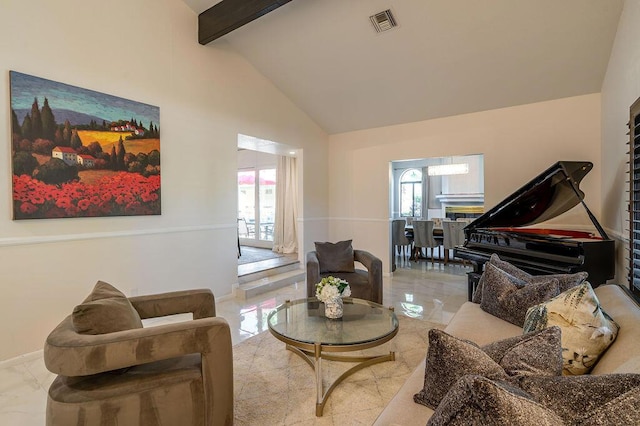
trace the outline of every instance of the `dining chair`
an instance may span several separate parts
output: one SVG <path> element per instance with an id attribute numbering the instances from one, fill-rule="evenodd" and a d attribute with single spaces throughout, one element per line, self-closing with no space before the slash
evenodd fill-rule
<path id="1" fill-rule="evenodd" d="M 448 255 L 449 251 L 456 247 L 464 244 L 465 239 L 464 228 L 466 225 L 466 223 L 461 221 L 442 221 L 443 233 L 443 244 L 446 255 L 445 256 L 445 265 L 448 261 L 449 257 Z"/>
<path id="2" fill-rule="evenodd" d="M 410 257 L 413 239 L 408 238 L 405 233 L 406 221 L 405 219 L 394 219 L 392 222 L 392 243 L 394 250 L 394 252 L 404 256 L 409 255 Z"/>
<path id="3" fill-rule="evenodd" d="M 436 240 L 433 233 L 434 223 L 432 220 L 413 220 L 414 238 L 414 243 L 415 251 L 414 258 L 417 262 L 418 258 L 422 256 L 422 248 L 431 249 L 431 257 L 432 265 L 434 262 L 434 252 L 437 247 L 438 249 L 438 255 L 440 255 L 440 245 Z"/>
<path id="4" fill-rule="evenodd" d="M 238 218 L 238 232 L 239 236 L 249 238 L 254 238 L 255 234 L 255 228 L 253 224 L 249 225 L 246 220 L 247 219 L 242 218 Z"/>

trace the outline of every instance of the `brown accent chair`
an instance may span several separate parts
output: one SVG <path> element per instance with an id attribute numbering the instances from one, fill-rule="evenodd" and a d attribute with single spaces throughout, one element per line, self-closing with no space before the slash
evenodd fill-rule
<path id="1" fill-rule="evenodd" d="M 318 250 L 326 252 L 320 245 L 331 245 L 331 243 L 316 243 L 316 251 L 308 252 L 306 258 L 306 271 L 307 293 L 307 297 L 315 297 L 315 286 L 323 277 L 333 276 L 345 280 L 349 283 L 351 290 L 351 297 L 372 301 L 381 304 L 383 303 L 383 291 L 382 264 L 381 260 L 365 250 L 357 250 L 351 249 L 351 241 L 337 242 L 334 246 L 348 243 L 348 249 L 352 250 L 351 261 L 351 267 L 326 268 L 321 261 L 322 255 L 319 256 Z M 334 265 L 344 263 L 334 258 L 326 259 L 326 264 Z M 367 270 L 356 269 L 352 266 L 354 262 L 358 262 L 364 266 Z M 345 251 L 341 250 L 339 255 L 344 256 Z M 345 272 L 345 270 L 351 270 L 354 272 Z"/>
<path id="2" fill-rule="evenodd" d="M 46 425 L 232 425 L 234 420 L 232 346 L 229 325 L 223 318 L 215 317 L 215 300 L 211 290 L 202 289 L 127 298 L 123 294 L 124 304 L 128 300 L 140 319 L 187 313 L 193 313 L 193 320 L 163 325 L 129 329 L 101 334 L 83 334 L 78 331 L 76 314 L 81 304 L 53 330 L 45 341 L 44 358 L 47 369 L 58 375 L 49 389 L 46 413 Z M 122 315 L 106 319 L 102 324 L 119 322 Z M 90 296 L 84 302 L 96 303 Z"/>

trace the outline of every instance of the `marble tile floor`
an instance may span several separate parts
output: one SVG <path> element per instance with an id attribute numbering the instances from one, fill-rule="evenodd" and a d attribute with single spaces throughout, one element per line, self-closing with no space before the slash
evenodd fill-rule
<path id="1" fill-rule="evenodd" d="M 467 299 L 466 273 L 471 268 L 460 265 L 446 265 L 424 261 L 413 262 L 398 257 L 396 260 L 397 268 L 391 277 L 384 277 L 384 297 L 385 305 L 394 305 L 396 313 L 416 318 L 445 324 L 449 322 L 456 311 Z M 42 426 L 45 422 L 45 413 L 47 390 L 55 376 L 45 368 L 41 351 L 20 356 L 0 363 L 0 426 Z M 289 299 L 306 297 L 305 285 L 303 281 L 290 286 L 257 296 L 248 300 L 225 299 L 217 302 L 217 315 L 226 318 L 230 325 L 234 345 L 267 329 L 266 318 L 271 309 Z M 182 315 L 167 319 L 157 319 L 145 322 L 145 326 L 151 326 L 170 321 L 189 319 Z"/>

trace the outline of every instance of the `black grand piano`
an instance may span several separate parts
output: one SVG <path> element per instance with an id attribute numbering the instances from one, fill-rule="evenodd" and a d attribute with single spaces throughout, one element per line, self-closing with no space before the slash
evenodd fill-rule
<path id="1" fill-rule="evenodd" d="M 459 258 L 470 260 L 474 269 L 468 273 L 470 301 L 484 267 L 493 252 L 503 259 L 534 275 L 566 273 L 585 271 L 589 274 L 588 280 L 594 288 L 615 276 L 615 245 L 583 201 L 584 194 L 579 187 L 580 182 L 593 166 L 591 162 L 559 161 L 487 212 L 466 226 L 464 245 L 454 248 L 454 255 Z M 542 223 L 568 211 L 581 203 L 594 226 L 594 231 L 544 228 Z"/>

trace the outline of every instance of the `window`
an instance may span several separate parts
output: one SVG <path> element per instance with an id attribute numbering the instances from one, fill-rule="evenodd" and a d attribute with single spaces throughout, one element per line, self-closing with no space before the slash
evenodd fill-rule
<path id="1" fill-rule="evenodd" d="M 629 192 L 629 257 L 629 288 L 634 295 L 640 297 L 640 98 L 630 108 L 629 132 L 630 138 L 630 143 L 629 179 L 630 185 Z"/>
<path id="2" fill-rule="evenodd" d="M 276 200 L 275 196 L 276 174 L 276 169 L 265 169 L 263 170 L 259 170 L 259 197 L 258 201 L 259 209 L 259 228 L 260 232 L 259 239 L 267 241 L 273 241 L 273 230 L 275 219 L 275 206 Z"/>
<path id="3" fill-rule="evenodd" d="M 238 218 L 243 219 L 249 223 L 254 223 L 256 215 L 255 212 L 255 176 L 256 172 L 253 170 L 246 171 L 238 171 Z"/>
<path id="4" fill-rule="evenodd" d="M 417 169 L 408 169 L 400 176 L 400 213 L 401 217 L 422 217 L 422 172 Z"/>
<path id="5" fill-rule="evenodd" d="M 242 228 L 239 236 L 243 238 L 256 239 L 264 241 L 273 241 L 273 230 L 275 218 L 275 201 L 276 169 L 267 169 L 253 170 L 248 170 L 238 171 L 238 219 L 243 220 L 247 225 L 246 233 Z M 255 177 L 258 176 L 257 183 Z"/>

